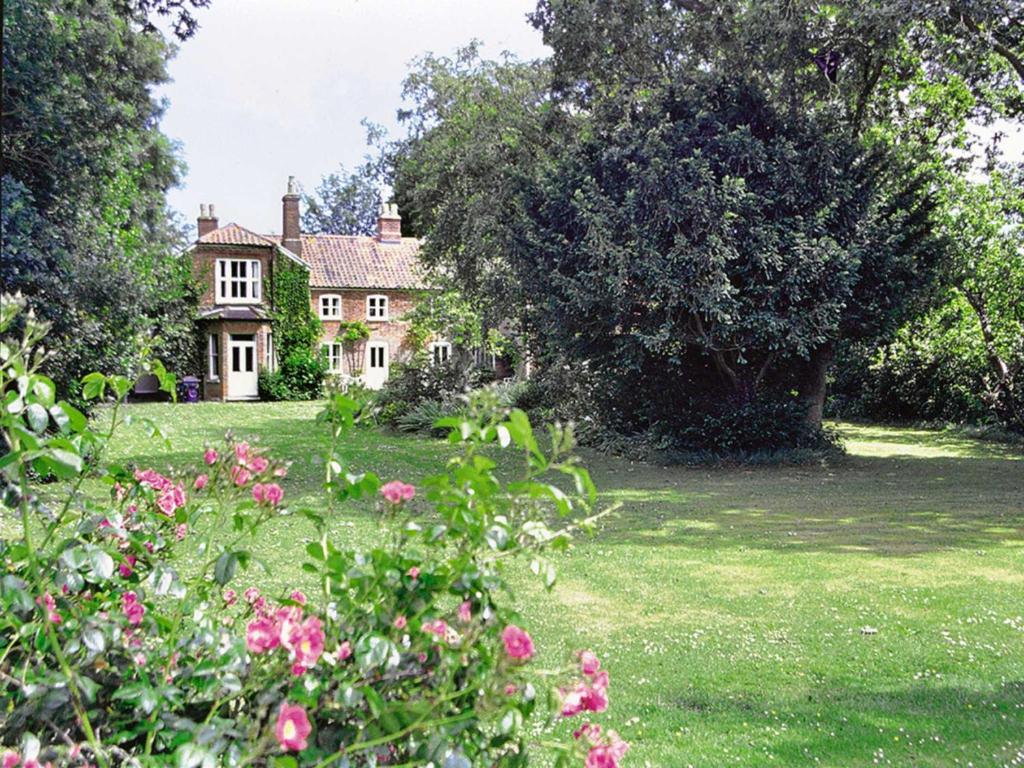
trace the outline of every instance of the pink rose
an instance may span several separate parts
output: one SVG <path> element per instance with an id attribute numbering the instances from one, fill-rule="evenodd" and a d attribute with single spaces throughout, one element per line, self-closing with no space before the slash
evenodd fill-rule
<path id="1" fill-rule="evenodd" d="M 208 465 L 213 465 L 218 459 L 218 454 L 216 450 L 210 448 L 205 451 L 204 456 L 204 462 Z"/>
<path id="2" fill-rule="evenodd" d="M 614 731 L 609 731 L 607 743 L 593 745 L 589 751 L 584 766 L 588 768 L 618 768 L 619 762 L 628 750 L 629 746 L 626 742 L 622 741 Z"/>
<path id="3" fill-rule="evenodd" d="M 386 501 L 392 504 L 397 505 L 405 501 L 412 500 L 415 496 L 415 487 L 396 480 L 383 485 L 380 489 L 380 493 Z"/>
<path id="4" fill-rule="evenodd" d="M 396 629 L 401 630 L 405 629 L 407 625 L 407 620 L 404 615 L 399 615 L 393 620 L 393 625 Z"/>
<path id="5" fill-rule="evenodd" d="M 281 748 L 287 751 L 301 751 L 307 747 L 307 738 L 311 731 L 311 725 L 303 708 L 297 705 L 293 705 L 283 702 L 280 709 L 275 729 L 275 734 Z"/>
<path id="6" fill-rule="evenodd" d="M 339 661 L 343 661 L 347 659 L 352 655 L 352 651 L 350 642 L 346 640 L 338 647 L 337 656 Z"/>
<path id="7" fill-rule="evenodd" d="M 283 478 L 287 476 L 287 472 L 288 472 L 287 468 L 282 466 L 274 470 L 273 475 L 277 477 Z"/>
<path id="8" fill-rule="evenodd" d="M 145 606 L 138 601 L 135 591 L 128 591 L 122 594 L 122 610 L 130 624 L 137 626 L 141 623 L 146 611 Z"/>
<path id="9" fill-rule="evenodd" d="M 15 768 L 20 761 L 20 754 L 14 751 L 5 751 L 2 756 L 0 764 L 4 768 Z"/>
<path id="10" fill-rule="evenodd" d="M 283 491 L 279 485 L 275 483 L 269 483 L 264 486 L 264 500 L 272 506 L 278 505 L 283 500 Z"/>
<path id="11" fill-rule="evenodd" d="M 183 523 L 178 525 L 176 529 L 176 539 L 178 542 L 182 541 L 186 538 L 188 529 L 187 524 Z"/>
<path id="12" fill-rule="evenodd" d="M 517 692 L 518 688 L 515 683 L 509 683 L 505 685 L 504 691 L 507 696 L 512 696 Z"/>
<path id="13" fill-rule="evenodd" d="M 207 485 L 209 477 L 205 474 L 201 474 L 196 477 L 194 484 L 194 490 L 201 490 Z"/>
<path id="14" fill-rule="evenodd" d="M 309 617 L 305 622 L 292 628 L 288 636 L 287 646 L 291 649 L 293 660 L 307 669 L 314 666 L 324 650 L 325 637 L 320 620 L 315 617 Z"/>
<path id="15" fill-rule="evenodd" d="M 295 590 L 288 596 L 291 600 L 301 605 L 305 605 L 307 603 L 307 599 L 303 592 L 299 590 Z"/>
<path id="16" fill-rule="evenodd" d="M 133 555 L 129 554 L 125 556 L 125 561 L 119 565 L 119 572 L 122 577 L 126 578 L 130 577 L 133 572 L 134 566 L 137 562 L 137 558 Z"/>
<path id="17" fill-rule="evenodd" d="M 514 659 L 527 660 L 533 656 L 534 652 L 534 647 L 532 639 L 526 631 L 514 625 L 507 625 L 503 631 L 502 636 L 506 653 L 510 657 Z"/>
<path id="18" fill-rule="evenodd" d="M 468 623 L 472 620 L 472 607 L 470 601 L 465 601 L 460 604 L 458 611 L 458 616 L 461 622 Z"/>
<path id="19" fill-rule="evenodd" d="M 584 723 L 581 727 L 574 731 L 573 735 L 575 739 L 580 740 L 581 738 L 586 740 L 593 744 L 599 743 L 602 730 L 601 726 L 597 724 Z"/>
<path id="20" fill-rule="evenodd" d="M 258 504 L 262 503 L 264 500 L 264 486 L 259 483 L 255 483 L 252 488 L 252 496 L 254 501 Z"/>
<path id="21" fill-rule="evenodd" d="M 236 465 L 231 470 L 231 476 L 236 486 L 241 487 L 248 483 L 251 478 L 250 472 L 244 467 Z"/>
<path id="22" fill-rule="evenodd" d="M 260 456 L 252 456 L 248 462 L 248 465 L 251 470 L 257 474 L 263 473 L 269 465 L 268 460 Z"/>
<path id="23" fill-rule="evenodd" d="M 446 622 L 440 619 L 424 622 L 421 626 L 421 630 L 426 633 L 435 635 L 439 638 L 443 638 L 448 630 L 448 626 Z"/>
<path id="24" fill-rule="evenodd" d="M 36 602 L 45 609 L 47 621 L 56 625 L 62 623 L 62 616 L 57 612 L 55 599 L 51 594 L 47 592 L 41 598 L 37 598 Z"/>
<path id="25" fill-rule="evenodd" d="M 419 568 L 415 566 L 413 566 L 408 569 L 407 574 L 410 578 L 414 579 L 414 580 L 418 578 L 421 572 Z"/>
<path id="26" fill-rule="evenodd" d="M 249 451 L 249 444 L 246 442 L 242 442 L 235 445 L 234 450 L 237 461 L 241 463 L 246 461 Z"/>
<path id="27" fill-rule="evenodd" d="M 224 590 L 222 597 L 226 605 L 230 606 L 234 605 L 237 601 L 237 594 L 234 589 L 227 588 L 229 589 Z"/>
<path id="28" fill-rule="evenodd" d="M 260 594 L 259 590 L 255 587 L 250 587 L 245 590 L 243 594 L 244 598 L 249 604 L 253 604 L 260 598 Z"/>
<path id="29" fill-rule="evenodd" d="M 275 648 L 279 645 L 280 641 L 279 627 L 275 621 L 268 617 L 259 617 L 248 624 L 246 634 L 246 646 L 252 653 L 259 654 Z"/>
<path id="30" fill-rule="evenodd" d="M 579 655 L 582 674 L 589 676 L 595 675 L 598 671 L 600 667 L 600 661 L 594 652 L 589 650 L 581 651 Z"/>

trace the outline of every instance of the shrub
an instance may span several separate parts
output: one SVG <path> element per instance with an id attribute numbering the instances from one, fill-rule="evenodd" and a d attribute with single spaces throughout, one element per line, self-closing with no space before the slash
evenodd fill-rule
<path id="1" fill-rule="evenodd" d="M 590 512 L 597 496 L 588 474 L 571 456 L 571 435 L 553 428 L 551 452 L 542 450 L 524 413 L 498 409 L 490 392 L 469 400 L 465 415 L 445 422 L 459 451 L 443 473 L 414 485 L 345 467 L 338 452 L 358 405 L 343 394 L 332 395 L 317 423 L 330 434 L 322 510 L 292 510 L 311 525 L 304 568 L 317 591 L 266 595 L 242 575 L 255 560 L 250 547 L 267 521 L 288 510 L 287 466 L 249 443 L 233 439 L 206 448 L 193 467 L 172 473 L 97 463 L 94 473 L 110 491 L 104 500 L 83 497 L 83 450 L 91 446 L 100 458 L 125 419 L 121 405 L 131 383 L 126 377 L 89 374 L 82 394 L 91 401 L 113 396 L 100 433 L 74 407 L 54 399 L 53 383 L 37 373 L 34 352 L 46 329 L 30 318 L 22 341 L 0 344 L 0 432 L 11 448 L 2 465 L 3 505 L 17 511 L 22 534 L 1 540 L 0 618 L 5 668 L 18 671 L 0 678 L 5 708 L 0 740 L 17 747 L 3 762 L 208 766 L 445 765 L 526 766 L 532 747 L 549 752 L 555 765 L 616 766 L 628 747 L 613 733 L 584 722 L 570 735 L 580 716 L 608 708 L 608 676 L 592 652 L 578 652 L 554 669 L 536 669 L 534 642 L 515 610 L 504 574 L 505 562 L 523 556 L 550 588 L 556 576 L 545 552 L 566 547 L 575 529 L 592 527 L 596 515 L 552 529 L 545 521 Z M 328 514 L 340 501 L 374 505 L 384 530 L 380 544 L 364 552 L 341 548 L 328 538 Z M 525 456 L 521 481 L 503 484 L 486 454 L 504 445 Z M 71 487 L 52 510 L 28 483 L 28 472 L 51 473 Z M 549 474 L 570 476 L 569 494 L 547 482 Z M 4 307 L 0 333 L 7 331 L 13 314 Z"/>
<path id="2" fill-rule="evenodd" d="M 320 398 L 323 394 L 323 386 L 325 377 L 327 373 L 327 363 L 322 358 L 307 351 L 299 349 L 289 355 L 280 365 L 280 372 L 282 379 L 291 395 L 290 399 L 306 400 Z"/>
<path id="3" fill-rule="evenodd" d="M 431 400 L 424 400 L 400 414 L 394 420 L 394 426 L 402 432 L 426 434 L 440 436 L 447 434 L 447 429 L 436 426 L 439 421 L 448 417 L 458 414 L 461 410 L 457 404 Z"/>
<path id="4" fill-rule="evenodd" d="M 436 364 L 429 360 L 425 354 L 420 354 L 408 363 L 394 368 L 388 381 L 380 392 L 378 404 L 381 410 L 381 422 L 394 426 L 402 415 L 426 401 L 442 403 L 453 403 L 456 398 L 480 386 L 486 373 L 479 370 L 461 366 L 454 360 L 441 364 Z M 448 413 L 454 412 L 454 407 Z"/>

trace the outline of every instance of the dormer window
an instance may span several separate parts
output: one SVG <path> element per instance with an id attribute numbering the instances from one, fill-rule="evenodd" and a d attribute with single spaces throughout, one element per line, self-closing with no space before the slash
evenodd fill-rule
<path id="1" fill-rule="evenodd" d="M 261 302 L 261 264 L 259 260 L 239 259 L 216 259 L 216 295 L 217 303 L 228 304 L 255 304 Z"/>
<path id="2" fill-rule="evenodd" d="M 341 299 L 340 295 L 334 294 L 322 294 L 319 299 L 319 314 L 321 319 L 330 320 L 340 320 L 342 316 L 341 303 Z"/>
<path id="3" fill-rule="evenodd" d="M 367 297 L 367 319 L 374 321 L 384 321 L 388 320 L 388 297 L 384 295 L 371 295 Z"/>

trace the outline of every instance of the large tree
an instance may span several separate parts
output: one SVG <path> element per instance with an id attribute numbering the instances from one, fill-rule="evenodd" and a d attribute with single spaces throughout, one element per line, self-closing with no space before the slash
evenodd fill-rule
<path id="1" fill-rule="evenodd" d="M 369 235 L 374 234 L 382 200 L 380 188 L 375 177 L 373 166 L 369 162 L 352 173 L 341 165 L 337 171 L 324 176 L 312 195 L 304 193 L 303 198 L 305 209 L 302 216 L 302 227 L 305 232 L 345 235 Z"/>
<path id="2" fill-rule="evenodd" d="M 157 130 L 163 105 L 151 95 L 153 87 L 167 80 L 165 64 L 174 49 L 150 23 L 148 13 L 170 15 L 183 38 L 196 29 L 191 9 L 205 4 L 205 0 L 140 0 L 133 2 L 66 0 L 12 0 L 4 4 L 2 117 L 3 191 L 2 262 L 0 272 L 5 289 L 25 292 L 37 314 L 53 322 L 54 354 L 47 366 L 63 389 L 93 368 L 132 374 L 147 348 L 176 368 L 187 367 L 195 352 L 191 331 L 194 296 L 187 265 L 178 255 L 183 228 L 168 214 L 165 191 L 178 180 L 179 166 L 170 141 Z"/>

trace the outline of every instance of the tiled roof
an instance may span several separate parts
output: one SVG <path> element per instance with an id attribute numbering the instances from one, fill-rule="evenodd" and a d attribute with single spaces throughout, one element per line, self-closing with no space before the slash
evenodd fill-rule
<path id="1" fill-rule="evenodd" d="M 289 250 L 281 246 L 280 238 L 266 237 L 255 233 L 234 223 L 231 223 L 207 233 L 197 240 L 199 244 L 238 246 L 258 246 L 274 248 L 295 261 L 306 266 L 310 266 Z"/>
<path id="2" fill-rule="evenodd" d="M 199 243 L 208 244 L 273 247 L 280 244 L 248 230 L 234 223 L 229 223 L 224 226 L 207 233 L 198 240 Z"/>
<path id="3" fill-rule="evenodd" d="M 421 242 L 416 238 L 403 238 L 395 242 L 381 242 L 370 236 L 317 235 L 302 234 L 302 258 L 311 266 L 310 286 L 320 288 L 422 289 L 427 287 L 417 257 Z M 264 238 L 279 243 L 280 235 L 269 235 Z"/>

